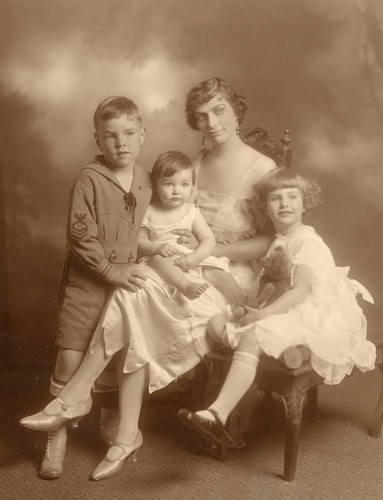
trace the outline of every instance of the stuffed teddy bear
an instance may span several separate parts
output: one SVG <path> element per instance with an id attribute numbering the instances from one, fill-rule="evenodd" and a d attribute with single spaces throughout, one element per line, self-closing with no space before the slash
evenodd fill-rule
<path id="1" fill-rule="evenodd" d="M 246 305 L 259 309 L 263 308 L 273 302 L 291 287 L 291 275 L 293 271 L 293 264 L 290 259 L 286 254 L 282 246 L 277 246 L 272 253 L 260 261 L 262 266 L 259 287 L 257 292 L 248 296 Z M 240 319 L 246 312 L 244 307 L 239 305 L 235 307 L 233 312 L 236 320 Z"/>
<path id="2" fill-rule="evenodd" d="M 286 254 L 282 246 L 277 246 L 271 254 L 261 260 L 262 267 L 259 288 L 257 293 L 249 295 L 247 301 L 248 306 L 260 309 L 265 307 L 273 302 L 291 288 L 292 275 L 294 270 L 294 266 L 292 261 Z M 304 346 L 297 346 L 295 347 L 290 347 L 282 353 L 281 358 L 284 363 L 288 368 L 293 369 L 299 368 L 305 360 L 309 359 L 310 355 L 310 351 Z M 239 305 L 233 308 L 234 321 L 238 321 L 246 312 L 244 306 Z"/>

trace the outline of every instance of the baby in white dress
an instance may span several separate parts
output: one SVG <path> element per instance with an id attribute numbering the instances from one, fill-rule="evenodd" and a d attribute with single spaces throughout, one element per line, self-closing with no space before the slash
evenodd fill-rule
<path id="1" fill-rule="evenodd" d="M 190 201 L 195 188 L 196 178 L 195 170 L 192 161 L 184 154 L 177 151 L 170 151 L 159 156 L 155 163 L 152 171 L 153 199 L 147 210 L 142 225 L 138 244 L 141 255 L 140 263 L 145 263 L 155 270 L 160 277 L 169 285 L 173 286 L 186 297 L 191 300 L 196 298 L 206 291 L 210 283 L 226 296 L 230 302 L 243 302 L 243 294 L 239 286 L 231 274 L 229 267 L 229 260 L 225 257 L 215 257 L 211 255 L 216 245 L 215 238 L 212 231 L 198 209 Z M 193 233 L 198 242 L 198 246 L 193 250 L 184 245 L 177 243 L 178 236 L 174 231 L 185 229 Z"/>

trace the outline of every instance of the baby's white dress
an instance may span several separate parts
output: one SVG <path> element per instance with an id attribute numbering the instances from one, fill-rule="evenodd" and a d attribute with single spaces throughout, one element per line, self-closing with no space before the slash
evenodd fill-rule
<path id="1" fill-rule="evenodd" d="M 177 221 L 171 224 L 162 225 L 154 224 L 145 216 L 141 225 L 148 230 L 150 241 L 154 241 L 165 244 L 166 243 L 172 244 L 178 250 L 182 253 L 190 253 L 194 251 L 178 243 L 177 244 L 178 235 L 172 233 L 173 230 L 180 229 L 185 229 L 191 232 L 195 218 L 199 214 L 200 210 L 193 204 L 188 204 L 188 209 L 184 216 Z M 225 257 L 218 258 L 213 256 L 209 256 L 198 264 L 199 269 L 204 266 L 208 266 L 221 269 L 230 274 L 229 263 L 229 259 Z M 145 256 L 140 259 L 140 263 L 146 264 L 150 258 L 149 256 Z"/>
<path id="2" fill-rule="evenodd" d="M 356 294 L 361 293 L 366 300 L 373 300 L 367 290 L 356 281 L 348 278 L 349 268 L 336 267 L 331 251 L 311 226 L 303 226 L 294 233 L 286 236 L 278 235 L 268 251 L 272 252 L 277 246 L 282 246 L 296 265 L 303 264 L 313 271 L 314 280 L 309 294 L 304 301 L 281 314 L 269 316 L 256 322 L 242 327 L 234 323 L 227 323 L 228 342 L 234 349 L 238 344 L 240 337 L 244 332 L 253 331 L 263 351 L 268 355 L 278 358 L 287 347 L 305 344 L 311 351 L 311 362 L 315 371 L 324 378 L 326 384 L 337 384 L 356 367 L 363 371 L 373 370 L 375 358 L 375 345 L 366 340 L 366 319 L 356 299 Z"/>

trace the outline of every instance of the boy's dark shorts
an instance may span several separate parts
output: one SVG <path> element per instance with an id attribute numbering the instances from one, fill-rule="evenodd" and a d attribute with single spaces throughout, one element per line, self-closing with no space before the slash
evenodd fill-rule
<path id="1" fill-rule="evenodd" d="M 109 285 L 79 263 L 74 256 L 70 256 L 67 261 L 64 272 L 60 288 L 60 299 L 58 319 L 58 325 L 56 341 L 56 346 L 62 348 L 85 352 L 89 345 L 91 339 L 102 314 L 107 298 L 113 287 Z"/>

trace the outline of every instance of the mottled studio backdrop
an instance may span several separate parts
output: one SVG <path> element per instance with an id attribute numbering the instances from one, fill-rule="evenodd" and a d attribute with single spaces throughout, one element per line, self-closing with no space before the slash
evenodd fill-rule
<path id="1" fill-rule="evenodd" d="M 192 155 L 200 148 L 200 135 L 188 129 L 184 118 L 184 103 L 187 90 L 200 81 L 215 75 L 226 79 L 249 100 L 246 128 L 261 126 L 279 140 L 285 128 L 292 130 L 294 161 L 296 167 L 315 176 L 324 188 L 324 204 L 311 220 L 331 247 L 339 265 L 351 265 L 351 275 L 364 283 L 375 297 L 376 306 L 365 306 L 371 326 L 383 325 L 382 303 L 383 299 L 383 154 L 383 5 L 377 0 L 0 0 L 0 65 L 1 253 L 2 362 L 14 364 L 52 364 L 58 288 L 65 251 L 65 219 L 69 189 L 81 166 L 95 155 L 91 117 L 98 102 L 109 95 L 123 94 L 134 99 L 143 111 L 148 136 L 140 159 L 150 165 L 158 154 L 168 149 L 179 149 Z"/>

